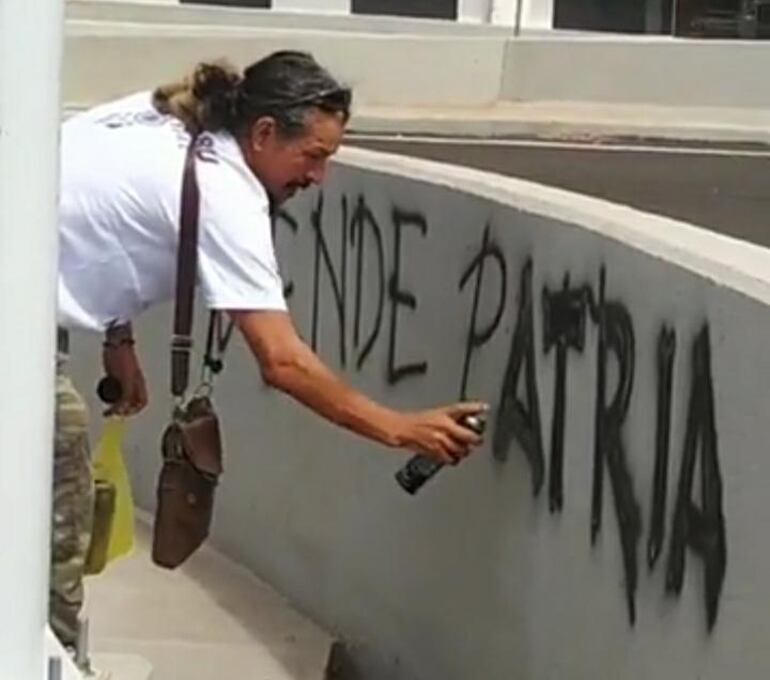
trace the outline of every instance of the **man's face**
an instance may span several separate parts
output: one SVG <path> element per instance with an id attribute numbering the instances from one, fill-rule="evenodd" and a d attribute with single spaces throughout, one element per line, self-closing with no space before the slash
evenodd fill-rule
<path id="1" fill-rule="evenodd" d="M 334 114 L 314 109 L 307 115 L 304 133 L 290 138 L 284 138 L 279 133 L 273 118 L 267 117 L 259 119 L 252 127 L 245 154 L 247 162 L 275 202 L 281 204 L 293 196 L 296 191 L 323 182 L 329 158 L 337 151 L 345 131 L 344 119 L 341 113 Z"/>

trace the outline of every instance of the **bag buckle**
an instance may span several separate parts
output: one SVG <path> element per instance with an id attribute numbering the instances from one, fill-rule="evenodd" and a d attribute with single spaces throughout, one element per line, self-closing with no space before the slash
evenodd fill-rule
<path id="1" fill-rule="evenodd" d="M 193 340 L 191 336 L 185 335 L 172 335 L 171 346 L 173 350 L 185 351 L 190 352 L 193 346 Z"/>

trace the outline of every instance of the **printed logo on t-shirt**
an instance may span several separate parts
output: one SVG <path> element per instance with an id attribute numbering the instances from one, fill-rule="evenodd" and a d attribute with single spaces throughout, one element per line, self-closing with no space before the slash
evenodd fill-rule
<path id="1" fill-rule="evenodd" d="M 210 163 L 218 163 L 219 160 L 215 146 L 215 140 L 209 133 L 203 133 L 197 140 L 195 149 L 196 157 L 199 160 Z"/>
<path id="2" fill-rule="evenodd" d="M 113 112 L 97 119 L 96 123 L 112 130 L 122 129 L 139 125 L 157 127 L 165 125 L 170 126 L 176 137 L 177 147 L 186 149 L 190 140 L 190 136 L 180 119 L 148 109 L 138 111 Z M 196 143 L 196 158 L 204 162 L 213 163 L 219 162 L 214 138 L 208 133 L 202 133 Z"/>
<path id="3" fill-rule="evenodd" d="M 95 123 L 103 125 L 110 129 L 119 129 L 136 125 L 159 126 L 169 122 L 168 117 L 163 115 L 156 111 L 150 110 L 143 110 L 141 111 L 136 111 L 114 112 L 97 119 Z"/>

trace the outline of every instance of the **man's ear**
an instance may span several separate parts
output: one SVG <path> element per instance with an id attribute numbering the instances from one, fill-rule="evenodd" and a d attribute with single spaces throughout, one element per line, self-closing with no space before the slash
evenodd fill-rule
<path id="1" fill-rule="evenodd" d="M 263 150 L 267 141 L 271 138 L 275 136 L 277 129 L 276 120 L 271 116 L 263 116 L 256 120 L 252 125 L 250 131 L 250 145 L 253 151 L 259 151 Z"/>

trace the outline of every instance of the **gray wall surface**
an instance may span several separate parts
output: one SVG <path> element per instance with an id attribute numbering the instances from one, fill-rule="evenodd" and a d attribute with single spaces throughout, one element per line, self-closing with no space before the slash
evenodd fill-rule
<path id="1" fill-rule="evenodd" d="M 295 321 L 305 338 L 349 381 L 389 405 L 414 409 L 456 400 L 463 392 L 493 404 L 486 446 L 463 466 L 443 471 L 414 498 L 399 490 L 392 475 L 407 458 L 334 428 L 263 384 L 240 340 L 234 340 L 216 392 L 226 438 L 226 470 L 217 500 L 214 542 L 275 586 L 328 629 L 348 642 L 367 680 L 547 680 L 551 679 L 764 678 L 770 661 L 763 622 L 770 603 L 767 496 L 770 384 L 768 251 L 630 209 L 495 175 L 347 149 L 323 190 L 296 199 L 276 225 L 276 242 Z M 133 423 L 126 451 L 138 502 L 151 509 L 159 464 L 158 439 L 167 410 L 169 309 L 150 312 L 139 326 L 139 347 L 152 391 L 152 408 Z M 552 455 L 558 344 L 566 351 L 562 476 Z M 98 338 L 78 338 L 74 369 L 78 384 L 86 391 L 98 378 Z M 555 296 L 569 276 L 570 296 Z"/>

